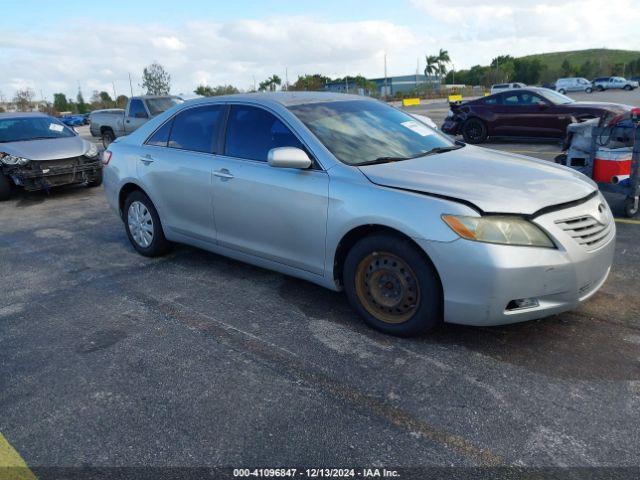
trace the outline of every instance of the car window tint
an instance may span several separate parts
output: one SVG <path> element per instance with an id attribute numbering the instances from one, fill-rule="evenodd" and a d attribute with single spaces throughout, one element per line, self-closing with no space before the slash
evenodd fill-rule
<path id="1" fill-rule="evenodd" d="M 518 105 L 519 103 L 519 96 L 516 94 L 508 94 L 510 95 L 505 95 L 503 98 L 503 104 L 506 105 Z"/>
<path id="2" fill-rule="evenodd" d="M 130 103 L 129 110 L 129 116 L 134 117 L 138 117 L 138 114 L 145 117 L 147 116 L 147 113 L 145 109 L 144 105 L 142 101 L 138 99 L 132 99 Z"/>
<path id="3" fill-rule="evenodd" d="M 273 115 L 265 110 L 259 108 L 247 106 L 232 106 L 227 125 L 225 148 L 225 154 L 229 156 L 266 162 L 269 150 L 279 147 L 296 147 L 304 150 L 304 147 L 294 134 L 278 119 Z"/>
<path id="4" fill-rule="evenodd" d="M 545 103 L 542 98 L 534 94 L 527 92 L 518 95 L 520 105 L 537 105 Z"/>
<path id="5" fill-rule="evenodd" d="M 168 143 L 169 137 L 171 130 L 173 120 L 170 120 L 163 125 L 147 140 L 146 144 L 150 145 L 166 147 Z"/>
<path id="6" fill-rule="evenodd" d="M 489 97 L 484 99 L 483 102 L 484 104 L 491 105 L 496 105 L 500 102 L 498 102 L 499 97 L 497 96 L 493 97 Z"/>
<path id="7" fill-rule="evenodd" d="M 174 118 L 168 145 L 171 148 L 181 149 L 199 152 L 209 153 L 213 152 L 214 139 L 217 138 L 217 135 L 222 109 L 221 105 L 190 108 L 179 113 Z"/>

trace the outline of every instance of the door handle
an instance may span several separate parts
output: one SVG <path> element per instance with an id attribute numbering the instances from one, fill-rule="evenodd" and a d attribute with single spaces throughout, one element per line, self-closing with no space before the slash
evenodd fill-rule
<path id="1" fill-rule="evenodd" d="M 140 158 L 139 160 L 146 165 L 152 164 L 154 160 L 153 158 L 150 154 L 146 154 L 145 156 Z"/>
<path id="2" fill-rule="evenodd" d="M 234 175 L 229 172 L 230 171 L 225 168 L 224 169 L 213 171 L 213 175 L 225 179 L 229 179 L 234 178 Z"/>
<path id="3" fill-rule="evenodd" d="M 129 121 L 127 118 L 126 123 L 130 123 L 130 119 Z"/>

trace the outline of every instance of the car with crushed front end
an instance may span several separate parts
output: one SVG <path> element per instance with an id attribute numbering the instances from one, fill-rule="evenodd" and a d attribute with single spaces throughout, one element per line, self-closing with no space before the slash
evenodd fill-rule
<path id="1" fill-rule="evenodd" d="M 41 190 L 63 185 L 85 183 L 91 187 L 99 186 L 102 182 L 102 164 L 97 146 L 81 138 L 74 130 L 55 118 L 41 113 L 2 113 L 0 117 L 0 200 L 8 200 L 14 187 L 20 187 L 28 191 Z"/>
<path id="2" fill-rule="evenodd" d="M 631 106 L 613 103 L 576 101 L 558 92 L 549 89 L 537 87 L 528 87 L 521 89 L 515 89 L 460 103 L 450 103 L 450 110 L 440 130 L 451 135 L 462 135 L 467 143 L 481 143 L 490 138 L 510 138 L 560 140 L 565 137 L 567 127 L 570 123 L 600 117 L 605 121 L 631 110 Z"/>
<path id="3" fill-rule="evenodd" d="M 104 154 L 105 193 L 109 204 L 123 221 L 124 229 L 134 249 L 146 256 L 163 255 L 173 242 L 184 243 L 310 281 L 333 290 L 344 290 L 351 304 L 369 326 L 389 334 L 408 336 L 433 330 L 443 322 L 477 325 L 505 324 L 540 318 L 575 308 L 598 290 L 609 274 L 615 246 L 615 226 L 609 207 L 593 182 L 582 174 L 552 163 L 459 143 L 385 103 L 359 96 L 316 92 L 280 92 L 226 96 L 196 100 L 173 108 L 111 144 Z"/>

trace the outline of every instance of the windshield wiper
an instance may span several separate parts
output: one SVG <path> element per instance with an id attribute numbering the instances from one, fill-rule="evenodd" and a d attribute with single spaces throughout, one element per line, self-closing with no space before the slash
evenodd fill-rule
<path id="1" fill-rule="evenodd" d="M 362 166 L 386 163 L 408 160 L 417 158 L 429 155 L 447 152 L 452 150 L 456 150 L 463 147 L 465 145 L 456 143 L 456 145 L 444 147 L 437 147 L 427 151 L 423 151 L 414 155 L 404 157 L 384 156 L 376 158 L 376 159 L 359 163 L 355 166 Z"/>

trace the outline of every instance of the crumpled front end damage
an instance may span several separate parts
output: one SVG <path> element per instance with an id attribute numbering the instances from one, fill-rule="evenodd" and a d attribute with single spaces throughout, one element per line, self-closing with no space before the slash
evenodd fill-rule
<path id="1" fill-rule="evenodd" d="M 102 164 L 99 158 L 95 159 L 80 156 L 66 159 L 39 161 L 30 161 L 23 165 L 8 165 L 0 164 L 0 173 L 4 174 L 11 178 L 15 184 L 29 191 L 42 190 L 57 186 L 80 183 L 96 181 L 101 174 Z"/>

